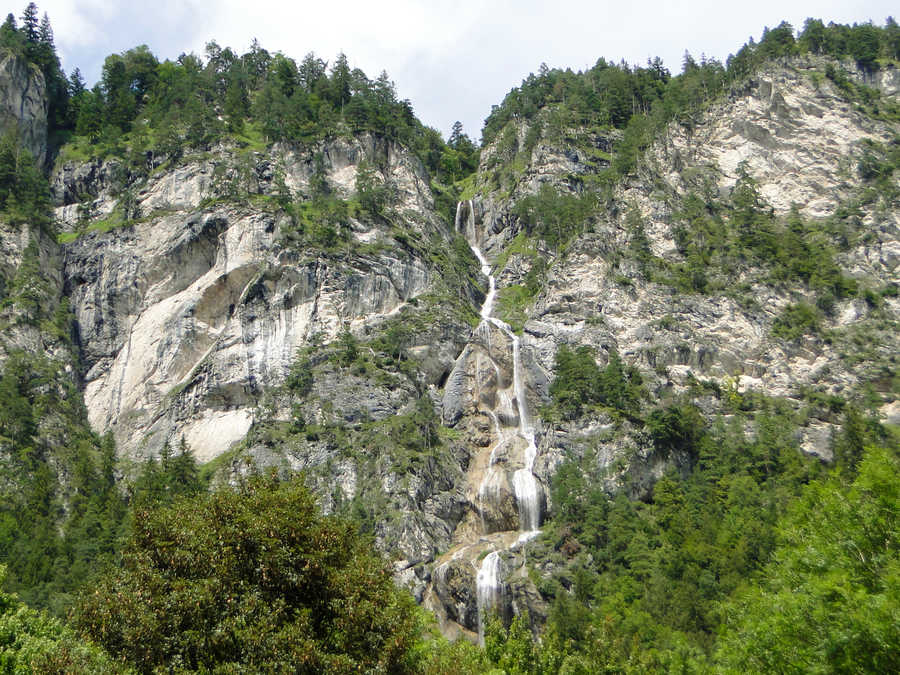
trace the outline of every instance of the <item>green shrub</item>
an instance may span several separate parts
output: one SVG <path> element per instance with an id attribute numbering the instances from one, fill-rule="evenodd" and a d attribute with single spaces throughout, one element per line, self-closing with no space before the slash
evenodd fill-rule
<path id="1" fill-rule="evenodd" d="M 350 523 L 320 515 L 314 497 L 298 482 L 279 483 L 271 479 L 253 478 L 236 490 L 228 489 L 179 502 L 168 508 L 138 511 L 120 568 L 111 571 L 86 593 L 73 617 L 78 628 L 119 658 L 147 673 L 157 669 L 309 673 L 357 671 L 404 672 L 412 669 L 419 630 L 413 599 L 396 588 L 384 563 L 356 536 Z"/>
<path id="2" fill-rule="evenodd" d="M 544 183 L 537 194 L 528 196 L 517 202 L 512 211 L 520 220 L 529 234 L 543 239 L 554 248 L 559 249 L 574 236 L 584 230 L 587 222 L 596 209 L 596 197 L 589 193 L 578 195 L 562 193 L 548 183 Z"/>
<path id="3" fill-rule="evenodd" d="M 584 406 L 605 405 L 627 414 L 636 414 L 640 406 L 640 401 L 645 394 L 641 377 L 637 369 L 630 367 L 626 368 L 615 350 L 610 350 L 608 365 L 602 371 L 596 364 L 592 350 L 586 346 L 580 346 L 573 351 L 566 345 L 561 345 L 557 350 L 554 369 L 556 376 L 550 387 L 550 393 L 556 407 L 567 417 L 578 417 Z"/>
<path id="4" fill-rule="evenodd" d="M 772 331 L 773 335 L 788 340 L 795 340 L 804 335 L 815 333 L 818 329 L 819 315 L 815 308 L 805 303 L 798 303 L 785 308 L 781 315 L 774 320 Z"/>
<path id="5" fill-rule="evenodd" d="M 314 382 L 314 378 L 312 370 L 312 365 L 309 358 L 298 358 L 292 365 L 285 383 L 289 390 L 294 394 L 300 397 L 306 396 L 311 390 Z"/>
<path id="6" fill-rule="evenodd" d="M 0 672 L 11 675 L 24 675 L 34 673 L 79 673 L 90 674 L 123 673 L 132 671 L 113 661 L 100 649 L 82 639 L 57 619 L 23 605 L 15 595 L 5 593 L 0 589 Z M 5 567 L 0 564 L 0 588 L 5 583 Z"/>
<path id="7" fill-rule="evenodd" d="M 698 408 L 691 404 L 676 404 L 654 410 L 647 418 L 647 428 L 653 440 L 655 448 L 666 456 L 673 451 L 684 451 L 694 456 L 698 454 L 698 445 L 705 432 L 705 422 Z"/>

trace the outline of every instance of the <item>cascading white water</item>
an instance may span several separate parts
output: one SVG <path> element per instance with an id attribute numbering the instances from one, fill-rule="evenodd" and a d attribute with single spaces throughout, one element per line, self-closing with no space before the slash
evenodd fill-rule
<path id="1" fill-rule="evenodd" d="M 527 446 L 524 455 L 524 467 L 515 472 L 513 478 L 513 485 L 517 500 L 520 517 L 520 528 L 529 532 L 535 531 L 539 528 L 540 514 L 540 508 L 539 489 L 533 473 L 534 463 L 537 453 L 534 431 L 528 415 L 524 386 L 521 374 L 520 339 L 510 329 L 509 334 L 513 342 L 514 387 L 516 394 L 520 423 L 520 433 L 527 442 Z"/>
<path id="2" fill-rule="evenodd" d="M 476 573 L 476 593 L 479 641 L 483 641 L 485 619 L 491 610 L 504 610 L 501 551 L 522 545 L 539 533 L 541 513 L 541 490 L 533 471 L 537 453 L 534 427 L 528 412 L 520 339 L 506 323 L 492 315 L 497 294 L 497 284 L 490 265 L 478 245 L 480 237 L 476 230 L 473 203 L 457 203 L 455 229 L 464 235 L 480 264 L 481 271 L 488 280 L 488 290 L 480 312 L 481 320 L 476 330 L 480 342 L 487 351 L 487 358 L 496 380 L 496 399 L 485 411 L 490 419 L 495 440 L 479 483 L 476 496 L 483 534 L 488 536 L 496 522 L 486 523 L 485 515 L 491 506 L 498 506 L 507 482 L 507 475 L 501 460 L 506 455 L 499 450 L 524 446 L 521 467 L 512 474 L 511 481 L 519 515 L 519 537 L 514 541 L 507 536 L 512 532 L 503 533 L 503 537 L 490 540 L 493 548 L 482 560 Z M 493 328 L 500 331 L 512 346 L 512 383 L 503 377 L 499 363 L 492 353 L 491 334 Z M 435 569 L 435 577 L 445 576 L 448 562 Z M 480 369 L 483 362 L 480 355 L 476 367 Z M 518 436 L 521 444 L 512 444 Z M 480 372 L 475 381 L 482 382 Z M 475 392 L 480 402 L 480 393 Z"/>
<path id="3" fill-rule="evenodd" d="M 490 610 L 498 608 L 502 599 L 502 587 L 500 577 L 500 558 L 497 551 L 492 551 L 483 560 L 476 577 L 476 596 L 478 611 L 478 630 L 479 640 L 483 645 L 485 621 Z"/>
<path id="4" fill-rule="evenodd" d="M 519 512 L 520 528 L 527 532 L 537 531 L 540 523 L 540 494 L 538 484 L 533 472 L 537 451 L 534 430 L 529 417 L 522 370 L 520 339 L 504 321 L 492 316 L 493 308 L 497 292 L 496 280 L 492 273 L 491 266 L 477 244 L 473 204 L 471 200 L 466 204 L 467 216 L 464 232 L 471 249 L 481 265 L 481 271 L 488 279 L 489 289 L 481 310 L 482 321 L 479 329 L 493 325 L 508 337 L 513 347 L 513 385 L 519 422 L 518 434 L 526 443 L 522 468 L 513 473 L 513 488 Z M 463 202 L 457 204 L 456 221 L 456 230 L 461 231 Z M 488 489 L 493 475 L 489 468 L 481 487 Z M 498 430 L 498 442 L 494 449 L 504 440 L 500 435 Z M 494 459 L 492 450 L 491 465 Z M 497 418 L 492 412 L 495 423 Z"/>

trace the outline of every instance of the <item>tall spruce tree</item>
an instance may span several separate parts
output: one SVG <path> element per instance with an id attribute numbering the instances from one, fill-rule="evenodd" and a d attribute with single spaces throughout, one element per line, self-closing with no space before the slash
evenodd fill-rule
<path id="1" fill-rule="evenodd" d="M 39 28 L 38 9 L 36 3 L 32 2 L 27 5 L 21 17 L 22 23 L 21 31 L 25 38 L 27 43 L 38 44 L 40 35 Z"/>

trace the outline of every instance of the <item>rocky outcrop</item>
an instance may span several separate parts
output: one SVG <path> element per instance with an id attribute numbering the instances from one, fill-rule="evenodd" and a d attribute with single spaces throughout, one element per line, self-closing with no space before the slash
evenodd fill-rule
<path id="1" fill-rule="evenodd" d="M 357 333 L 433 287 L 434 268 L 393 241 L 389 224 L 353 218 L 346 248 L 331 255 L 286 244 L 283 232 L 292 224 L 283 212 L 267 207 L 266 197 L 272 193 L 276 165 L 292 195 L 303 196 L 314 168 L 307 154 L 277 146 L 271 153 L 239 156 L 224 150 L 212 159 L 199 159 L 144 178 L 127 175 L 115 162 L 60 166 L 54 178 L 59 220 L 70 228 L 79 227 L 75 195 L 91 194 L 89 227 L 120 207 L 122 190 L 129 190 L 142 217 L 107 232 L 89 232 L 66 246 L 66 277 L 83 353 L 85 397 L 91 423 L 99 431 L 113 430 L 121 451 L 135 457 L 155 454 L 163 444 L 184 438 L 200 460 L 209 461 L 243 439 L 251 425 L 261 393 L 282 381 L 299 348 L 315 340 L 327 342 L 347 327 Z M 431 209 L 430 192 L 417 160 L 399 148 L 369 135 L 355 141 L 337 141 L 322 148 L 329 183 L 338 194 L 351 195 L 359 161 L 381 162 L 383 179 L 389 181 L 397 196 L 396 212 L 405 230 L 428 237 L 442 231 Z M 368 415 L 391 409 L 373 399 L 359 414 Z M 222 192 L 235 189 L 236 182 L 247 198 L 221 200 Z"/>
<path id="2" fill-rule="evenodd" d="M 501 288 L 523 282 L 537 254 L 549 261 L 542 288 L 528 304 L 520 343 L 527 395 L 533 410 L 549 400 L 548 390 L 559 345 L 590 345 L 602 366 L 613 349 L 640 372 L 654 402 L 686 395 L 710 418 L 724 411 L 720 397 L 695 392 L 700 381 L 732 396 L 755 394 L 781 399 L 800 411 L 805 390 L 852 399 L 868 385 L 882 397 L 886 417 L 895 414 L 894 393 L 883 374 L 895 369 L 900 302 L 889 293 L 876 303 L 857 298 L 839 300 L 823 318 L 819 333 L 787 341 L 772 334 L 773 321 L 793 302 L 815 302 L 810 291 L 797 285 L 762 283 L 751 268 L 742 272 L 748 282 L 742 292 L 688 293 L 648 280 L 628 251 L 639 221 L 652 254 L 675 265 L 683 259 L 676 242 L 674 208 L 689 191 L 714 199 L 727 199 L 741 174 L 748 176 L 776 215 L 786 216 L 794 204 L 806 219 L 825 219 L 853 200 L 864 235 L 835 257 L 843 272 L 865 288 L 882 289 L 898 282 L 900 227 L 896 209 L 857 198 L 866 189 L 856 165 L 868 143 L 889 144 L 899 132 L 897 125 L 874 119 L 845 99 L 824 73 L 826 60 L 813 57 L 770 65 L 687 125 L 673 124 L 645 154 L 639 167 L 560 256 L 536 241 L 534 256 L 506 248 L 521 229 L 512 206 L 547 182 L 564 191 L 577 192 L 584 177 L 600 168 L 589 151 L 561 140 L 539 139 L 511 183 L 497 187 L 497 175 L 509 159 L 497 147 L 513 138 L 513 154 L 521 148 L 529 129 L 520 121 L 483 151 L 469 237 L 476 233 Z M 590 475 L 610 493 L 625 490 L 630 498 L 648 498 L 656 481 L 668 471 L 689 471 L 692 458 L 675 452 L 662 457 L 641 425 L 595 413 L 572 421 L 536 422 L 538 451 L 533 474 L 547 487 L 562 460 L 591 458 Z M 477 629 L 478 577 L 488 551 L 501 551 L 495 601 L 502 615 L 527 610 L 533 619 L 546 611 L 539 596 L 519 574 L 522 556 L 514 542 L 495 541 L 498 534 L 487 534 L 512 517 L 512 491 L 502 484 L 486 524 L 460 522 L 453 548 L 436 561 L 426 599 L 449 633 L 473 636 Z M 481 356 L 486 348 L 475 341 L 463 351 L 445 385 L 443 399 L 444 422 L 462 431 L 476 449 L 491 446 L 493 422 L 487 414 L 509 370 L 492 366 Z M 835 418 L 810 408 L 796 442 L 804 452 L 830 462 Z M 890 68 L 875 77 L 858 71 L 850 75 L 896 100 L 900 75 Z M 588 147 L 605 150 L 610 138 L 588 138 Z M 479 469 L 477 459 L 469 466 L 470 486 Z M 865 358 L 853 354 L 866 341 Z"/>
<path id="3" fill-rule="evenodd" d="M 898 133 L 895 125 L 873 119 L 847 102 L 823 73 L 826 60 L 812 57 L 773 65 L 759 72 L 725 101 L 713 106 L 689 127 L 674 124 L 647 153 L 638 172 L 616 195 L 615 207 L 601 217 L 550 267 L 543 289 L 529 307 L 522 347 L 546 371 L 551 371 L 558 344 L 589 344 L 602 354 L 612 348 L 639 369 L 656 394 L 682 391 L 693 378 L 777 397 L 797 398 L 802 387 L 811 387 L 847 397 L 872 375 L 848 360 L 844 342 L 810 336 L 794 341 L 777 340 L 771 333 L 773 321 L 787 305 L 807 298 L 802 289 L 757 285 L 747 289 L 750 304 L 735 294 L 687 294 L 645 281 L 635 265 L 619 258 L 632 238 L 626 220 L 628 212 L 638 213 L 653 253 L 671 261 L 680 260 L 673 232 L 672 204 L 689 191 L 727 197 L 742 170 L 754 180 L 761 195 L 777 214 L 786 215 L 793 204 L 808 218 L 827 218 L 863 188 L 855 166 L 867 142 L 890 143 Z M 868 234 L 837 258 L 844 271 L 865 287 L 882 288 L 896 281 L 900 255 L 900 221 L 895 210 L 871 204 L 861 208 L 860 224 Z M 527 169 L 511 192 L 513 197 L 534 192 L 534 185 L 551 180 L 565 189 L 567 177 L 591 170 L 583 161 L 560 164 L 559 158 L 577 156 L 576 151 L 551 153 L 538 146 Z M 897 320 L 900 303 L 888 296 L 877 312 L 861 298 L 839 302 L 825 320 L 833 335 Z M 510 203 L 489 192 L 477 208 L 489 237 L 485 248 L 496 257 L 517 230 L 510 214 Z M 858 72 L 855 77 L 879 88 L 883 96 L 896 97 L 900 73 L 890 68 L 875 78 Z M 497 273 L 503 283 L 518 283 L 530 266 L 520 256 L 512 255 Z M 802 445 L 808 451 L 826 457 L 830 451 L 819 442 L 825 435 L 815 422 L 806 430 Z M 887 364 L 897 347 L 894 334 L 878 352 Z M 555 449 L 541 446 L 541 456 L 552 457 Z"/>
<path id="4" fill-rule="evenodd" d="M 46 159 L 48 126 L 48 105 L 45 80 L 40 70 L 22 57 L 8 53 L 0 56 L 0 133 L 15 133 L 19 141 L 36 159 L 40 166 Z"/>
<path id="5" fill-rule="evenodd" d="M 466 206 L 460 232 L 486 256 L 499 289 L 524 282 L 537 256 L 548 261 L 540 290 L 523 309 L 523 330 L 517 335 L 488 311 L 476 329 L 478 264 L 450 295 L 436 292 L 449 282 L 437 258 L 456 234 L 435 213 L 429 182 L 417 160 L 405 149 L 373 134 L 334 139 L 305 150 L 281 144 L 261 153 L 223 145 L 183 159 L 147 156 L 140 167 L 113 159 L 57 165 L 51 179 L 58 220 L 65 234 L 63 273 L 52 280 L 71 298 L 87 412 L 95 431 L 113 431 L 121 453 L 140 460 L 183 438 L 201 462 L 219 458 L 219 481 L 236 481 L 253 469 L 303 473 L 327 511 L 358 506 L 401 581 L 440 616 L 446 631 L 475 638 L 486 607 L 507 616 L 527 611 L 536 625 L 548 611 L 525 567 L 534 527 L 523 525 L 521 481 L 529 477 L 539 514 L 551 509 L 549 486 L 562 460 L 592 458 L 591 475 L 605 490 L 645 499 L 665 471 L 689 471 L 691 457 L 657 452 L 641 423 L 594 411 L 576 420 L 540 419 L 540 407 L 549 402 L 555 355 L 560 345 L 590 345 L 602 365 L 613 350 L 639 371 L 653 401 L 676 399 L 703 384 L 738 397 L 753 391 L 799 407 L 803 389 L 850 397 L 868 384 L 883 396 L 885 415 L 898 416 L 887 371 L 896 365 L 899 300 L 887 292 L 877 302 L 858 297 L 836 301 L 818 333 L 789 341 L 772 336 L 773 321 L 789 304 L 813 299 L 807 288 L 761 282 L 749 269 L 728 292 L 688 293 L 649 279 L 628 252 L 639 223 L 651 255 L 669 264 L 683 262 L 674 233 L 676 205 L 689 192 L 726 200 L 741 174 L 750 177 L 773 212 L 784 216 L 794 204 L 807 219 L 828 218 L 864 188 L 855 166 L 866 142 L 891 143 L 899 130 L 856 109 L 821 73 L 825 62 L 812 58 L 770 66 L 685 125 L 674 124 L 647 150 L 636 173 L 618 186 L 572 242 L 559 253 L 533 241 L 535 256 L 507 246 L 521 230 L 513 206 L 548 183 L 576 194 L 606 162 L 617 135 L 577 130 L 587 148 L 561 137 L 537 139 L 502 190 L 494 176 L 508 159 L 496 145 L 485 148 L 477 182 L 480 194 Z M 856 218 L 866 233 L 834 256 L 843 271 L 868 289 L 897 284 L 900 244 L 897 209 L 860 201 Z M 386 185 L 394 200 L 389 213 L 377 216 L 350 208 L 340 237 L 316 241 L 283 203 L 309 201 L 312 183 L 324 178 L 334 195 L 352 199 L 363 160 Z M 412 418 L 422 400 L 446 426 L 436 447 L 400 448 L 383 441 L 396 418 Z M 385 366 L 382 351 L 342 363 L 333 345 L 348 332 L 362 344 L 396 322 L 409 329 L 396 363 Z M 797 440 L 804 451 L 828 461 L 835 419 L 812 411 Z M 303 396 L 290 397 L 281 387 L 301 351 L 315 375 Z M 11 234 L 0 267 L 10 279 L 29 240 Z M 853 75 L 895 98 L 900 78 L 890 69 L 876 76 Z M 691 393 L 694 404 L 710 417 L 723 411 L 716 396 Z M 513 128 L 515 152 L 534 139 L 523 121 Z M 37 250 L 50 267 L 61 249 L 42 239 Z M 463 298 L 472 304 L 461 318 L 451 302 Z M 868 341 L 865 361 L 852 350 Z"/>
<path id="6" fill-rule="evenodd" d="M 843 96 L 836 86 L 823 73 L 828 62 L 825 58 L 808 57 L 767 66 L 732 93 L 732 100 L 715 105 L 692 127 L 675 125 L 648 157 L 649 170 L 657 171 L 671 185 L 682 190 L 689 187 L 692 171 L 707 169 L 713 172 L 717 188 L 725 194 L 735 184 L 741 165 L 757 181 L 761 195 L 776 211 L 785 212 L 795 203 L 806 216 L 819 218 L 831 215 L 837 206 L 848 198 L 859 181 L 854 158 L 858 158 L 863 140 L 890 142 L 896 134 L 895 126 L 872 118 Z M 896 98 L 900 89 L 900 70 L 889 68 L 872 77 L 858 72 L 857 78 L 877 87 L 883 96 Z"/>

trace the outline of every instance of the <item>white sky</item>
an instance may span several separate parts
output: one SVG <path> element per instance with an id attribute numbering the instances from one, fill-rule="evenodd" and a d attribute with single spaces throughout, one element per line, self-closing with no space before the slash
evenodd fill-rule
<path id="1" fill-rule="evenodd" d="M 752 36 L 758 40 L 763 28 L 787 20 L 798 30 L 807 16 L 843 23 L 872 21 L 880 26 L 889 14 L 900 14 L 898 7 L 882 0 L 756 0 L 749 2 L 650 0 L 633 3 L 581 0 L 551 2 L 538 0 L 323 0 L 309 1 L 167 0 L 120 2 L 116 0 L 44 0 L 38 3 L 40 13 L 47 12 L 54 30 L 57 49 L 67 73 L 79 66 L 90 87 L 98 80 L 103 60 L 109 54 L 146 43 L 160 60 L 193 51 L 200 56 L 209 39 L 243 54 L 254 37 L 270 52 L 280 51 L 298 60 L 310 51 L 329 61 L 344 50 L 352 66 L 362 68 L 371 79 L 387 69 L 400 98 L 409 98 L 418 117 L 447 135 L 454 120 L 461 120 L 467 133 L 477 142 L 484 118 L 505 94 L 541 64 L 577 70 L 592 66 L 599 57 L 642 64 L 658 54 L 673 73 L 679 72 L 684 49 L 724 60 Z M 20 0 L 17 20 L 28 1 Z"/>

